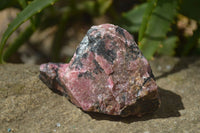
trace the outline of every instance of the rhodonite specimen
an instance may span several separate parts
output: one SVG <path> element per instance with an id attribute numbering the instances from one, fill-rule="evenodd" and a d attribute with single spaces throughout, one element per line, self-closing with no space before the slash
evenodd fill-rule
<path id="1" fill-rule="evenodd" d="M 51 89 L 67 96 L 71 102 L 85 111 L 97 112 L 112 115 L 119 115 L 125 117 L 125 116 L 134 115 L 141 116 L 141 115 L 155 111 L 159 106 L 160 102 L 158 94 L 158 89 L 152 71 L 148 62 L 142 54 L 132 36 L 125 30 L 117 26 L 110 24 L 103 24 L 101 25 L 91 27 L 77 48 L 75 53 L 69 64 L 53 63 L 42 64 L 40 67 L 40 79 Z"/>

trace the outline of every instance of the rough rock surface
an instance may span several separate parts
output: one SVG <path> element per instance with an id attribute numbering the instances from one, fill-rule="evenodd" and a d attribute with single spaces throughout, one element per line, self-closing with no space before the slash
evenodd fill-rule
<path id="1" fill-rule="evenodd" d="M 168 57 L 157 59 L 150 63 L 159 87 L 159 92 L 162 103 L 160 107 L 155 113 L 138 118 L 132 116 L 124 118 L 98 114 L 89 113 L 85 113 L 69 102 L 67 98 L 54 93 L 45 86 L 38 78 L 39 73 L 38 70 L 39 66 L 33 65 L 22 65 L 10 64 L 0 65 L 0 133 L 6 133 L 10 127 L 14 133 L 50 133 L 54 132 L 59 133 L 114 133 L 170 133 L 168 132 L 177 133 L 198 133 L 200 130 L 200 96 L 199 98 L 200 91 L 199 87 L 200 85 L 199 81 L 200 77 L 200 57 L 194 58 L 171 58 Z M 61 123 L 59 128 L 56 123 Z"/>
<path id="2" fill-rule="evenodd" d="M 60 64 L 50 63 L 41 65 L 40 70 L 40 77 L 43 82 L 48 85 L 48 87 L 55 91 L 58 91 L 68 96 L 71 102 L 85 111 L 99 112 L 111 115 L 119 115 L 123 116 L 134 115 L 141 116 L 141 115 L 155 111 L 159 105 L 159 97 L 156 83 L 149 64 L 140 51 L 137 45 L 130 34 L 125 30 L 117 26 L 110 24 L 103 24 L 98 26 L 93 26 L 82 40 L 69 64 Z"/>

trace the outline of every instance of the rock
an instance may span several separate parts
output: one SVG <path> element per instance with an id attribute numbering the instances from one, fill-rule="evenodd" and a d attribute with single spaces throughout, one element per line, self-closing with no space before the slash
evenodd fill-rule
<path id="1" fill-rule="evenodd" d="M 134 115 L 140 116 L 144 114 L 154 112 L 160 105 L 157 87 L 151 68 L 148 62 L 144 57 L 139 49 L 132 36 L 125 30 L 117 26 L 110 24 L 105 24 L 97 26 L 93 26 L 82 40 L 69 64 L 65 64 L 59 63 L 60 64 L 52 63 L 42 64 L 40 67 L 40 79 L 51 89 L 55 92 L 66 95 L 71 102 L 85 111 L 98 112 L 111 115 L 119 115 L 125 117 L 125 116 Z"/>
<path id="2" fill-rule="evenodd" d="M 6 64 L 0 65 L 0 132 L 7 133 L 8 129 L 11 128 L 13 132 L 20 133 L 52 133 L 55 129 L 57 133 L 103 133 L 101 132 L 110 133 L 143 133 L 147 131 L 151 133 L 188 133 L 195 133 L 199 131 L 200 127 L 200 95 L 199 83 L 200 75 L 200 57 L 185 57 L 181 58 L 167 57 L 165 58 L 161 57 L 157 58 L 150 62 L 159 89 L 158 89 L 162 105 L 152 114 L 137 118 L 133 116 L 125 117 L 118 117 L 107 115 L 103 115 L 99 113 L 86 113 L 77 108 L 68 101 L 66 97 L 62 97 L 51 91 L 38 78 L 39 73 L 38 69 L 39 65 L 21 64 Z M 168 71 L 164 66 L 171 65 L 173 69 Z M 56 127 L 56 123 L 60 123 L 61 127 Z M 158 70 L 158 66 L 161 66 L 163 70 Z"/>

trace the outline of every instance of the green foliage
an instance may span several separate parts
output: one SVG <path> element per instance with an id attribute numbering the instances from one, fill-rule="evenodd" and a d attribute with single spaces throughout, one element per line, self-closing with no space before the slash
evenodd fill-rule
<path id="1" fill-rule="evenodd" d="M 155 6 L 156 8 L 157 2 L 159 0 L 150 0 L 147 5 L 146 10 L 145 8 L 145 13 L 144 13 L 142 22 L 139 30 L 139 34 L 138 41 L 140 42 L 143 38 L 145 34 L 145 32 L 147 29 L 147 27 L 151 17 L 152 17 L 152 13 L 153 13 Z"/>
<path id="2" fill-rule="evenodd" d="M 171 56 L 175 54 L 175 50 L 177 41 L 178 41 L 178 37 L 176 36 L 171 36 L 163 40 L 163 45 L 160 45 L 160 47 L 157 52 L 160 54 L 165 55 Z"/>
<path id="3" fill-rule="evenodd" d="M 170 26 L 174 19 L 175 15 L 177 15 L 177 11 L 178 1 L 176 0 L 158 0 L 157 5 L 154 9 L 151 15 L 147 21 L 149 21 L 145 24 L 148 25 L 144 33 L 145 34 L 141 39 L 139 38 L 140 49 L 143 51 L 145 56 L 149 59 L 151 59 L 152 58 L 154 53 L 158 50 L 160 45 L 162 46 L 163 45 L 163 41 L 165 41 L 165 38 L 167 34 L 170 29 Z M 142 27 L 144 25 L 141 25 L 141 29 Z M 140 36 L 140 33 L 139 34 Z M 152 50 L 149 50 L 150 49 Z"/>
<path id="4" fill-rule="evenodd" d="M 105 13 L 110 6 L 111 6 L 112 2 L 112 0 L 98 0 L 97 3 L 98 4 L 99 14 L 101 15 L 105 14 Z"/>
<path id="5" fill-rule="evenodd" d="M 31 26 L 33 25 L 31 25 L 27 27 L 24 32 L 22 32 L 14 42 L 10 45 L 9 46 L 6 50 L 3 56 L 3 59 L 6 60 L 7 60 L 11 57 L 12 53 L 15 53 L 22 44 L 26 41 L 27 41 L 34 31 L 33 27 Z"/>
<path id="6" fill-rule="evenodd" d="M 26 0 L 18 0 L 19 3 L 23 9 L 27 6 Z"/>
<path id="7" fill-rule="evenodd" d="M 133 33 L 135 33 L 139 31 L 141 23 L 142 23 L 143 17 L 142 18 L 143 14 L 144 16 L 145 10 L 147 7 L 148 3 L 144 3 L 140 5 L 133 8 L 135 9 L 131 10 L 128 12 L 122 14 L 122 19 L 120 19 L 124 21 L 120 23 L 122 23 L 121 25 L 130 32 Z M 128 23 L 124 23 L 125 20 Z"/>
<path id="8" fill-rule="evenodd" d="M 139 17 L 143 18 L 143 19 L 139 26 L 139 36 L 138 40 L 139 46 L 145 56 L 149 59 L 151 59 L 155 53 L 159 51 L 160 54 L 166 54 L 165 50 L 162 48 L 166 48 L 170 51 L 168 55 L 172 55 L 173 51 L 175 47 L 174 45 L 176 43 L 175 40 L 178 40 L 173 37 L 168 38 L 170 40 L 166 40 L 167 34 L 170 29 L 170 26 L 174 20 L 174 19 L 177 14 L 178 0 L 153 0 L 146 3 L 147 5 L 144 6 L 144 4 L 139 6 L 138 8 L 142 10 L 143 14 Z M 129 12 L 129 17 L 130 17 L 134 18 L 135 16 L 134 11 L 137 11 L 137 9 L 133 9 L 133 11 Z M 172 43 L 172 42 L 174 43 L 169 45 L 171 46 L 164 46 L 169 44 L 169 42 Z M 146 6 L 146 8 L 142 8 L 145 7 Z"/>
<path id="9" fill-rule="evenodd" d="M 48 6 L 53 4 L 56 0 L 35 0 L 29 4 L 23 11 L 19 13 L 15 20 L 9 25 L 7 29 L 3 35 L 0 45 L 0 63 L 3 63 L 4 62 L 3 57 L 3 49 L 6 42 L 10 35 L 24 22 L 37 13 L 38 13 L 43 9 Z"/>
<path id="10" fill-rule="evenodd" d="M 189 18 L 194 19 L 199 23 L 200 13 L 200 8 L 197 7 L 200 5 L 200 0 L 182 0 L 184 1 L 176 0 L 151 0 L 135 7 L 130 11 L 123 14 L 123 18 L 127 21 L 122 26 L 128 29 L 132 33 L 139 33 L 138 42 L 139 46 L 143 53 L 148 59 L 152 59 L 155 54 L 162 55 L 169 55 L 171 56 L 179 53 L 176 48 L 179 46 L 181 50 L 180 55 L 188 55 L 192 49 L 197 46 L 197 40 L 200 38 L 198 29 L 195 33 L 194 31 L 194 36 L 188 37 L 183 36 L 179 39 L 180 35 L 184 33 L 179 33 L 177 25 L 177 15 L 181 13 Z M 182 37 L 183 37 L 187 40 L 185 45 L 179 44 Z M 139 14 L 141 16 L 136 16 Z M 142 20 L 141 22 L 141 18 L 143 18 Z M 136 24 L 137 21 L 137 26 Z"/>
<path id="11" fill-rule="evenodd" d="M 176 55 L 183 56 L 189 55 L 194 52 L 200 55 L 200 15 L 199 0 L 142 0 L 135 5 L 130 10 L 120 14 L 114 6 L 114 0 L 63 0 L 64 5 L 62 5 L 58 8 L 51 7 L 47 8 L 46 7 L 53 4 L 58 0 L 1 0 L 0 11 L 8 7 L 14 7 L 22 10 L 14 20 L 9 25 L 2 37 L 0 45 L 0 63 L 10 58 L 12 54 L 16 52 L 22 44 L 29 40 L 29 39 L 36 29 L 44 29 L 54 25 L 58 26 L 54 37 L 51 49 L 51 59 L 54 61 L 58 61 L 60 57 L 60 52 L 62 48 L 62 39 L 64 38 L 64 34 L 67 29 L 66 24 L 71 23 L 74 21 L 81 21 L 76 17 L 80 17 L 84 14 L 88 14 L 91 18 L 96 17 L 106 15 L 116 23 L 123 27 L 136 36 L 138 41 L 139 47 L 147 59 L 152 59 L 156 55 L 167 55 L 172 56 Z M 197 22 L 197 28 L 193 32 L 193 36 L 185 36 L 182 29 L 181 31 L 177 25 L 179 19 L 176 17 L 180 14 L 187 17 L 190 21 L 191 18 Z M 13 43 L 9 44 L 5 50 L 4 47 L 11 34 L 23 23 L 30 19 L 30 25 L 23 31 L 20 34 Z"/>
<path id="12" fill-rule="evenodd" d="M 104 14 L 112 4 L 112 0 L 99 0 L 95 1 L 85 0 L 81 2 L 78 2 L 73 0 L 69 0 L 67 1 L 68 5 L 59 10 L 49 10 L 51 16 L 48 16 L 48 14 L 43 13 L 40 13 L 44 8 L 50 5 L 52 5 L 58 0 L 34 0 L 31 2 L 27 0 L 18 0 L 17 3 L 9 3 L 12 1 L 7 0 L 3 0 L 2 5 L 1 3 L 0 9 L 3 9 L 10 6 L 15 6 L 19 7 L 23 9 L 9 26 L 3 35 L 2 38 L 0 45 L 0 63 L 4 63 L 4 59 L 8 60 L 12 54 L 16 52 L 21 45 L 25 42 L 29 40 L 29 39 L 36 29 L 42 28 L 43 25 L 38 26 L 41 22 L 42 19 L 44 23 L 45 22 L 49 22 L 51 18 L 53 18 L 58 26 L 58 29 L 55 35 L 52 46 L 52 60 L 57 61 L 58 61 L 59 57 L 59 55 L 62 45 L 62 38 L 64 37 L 64 33 L 66 29 L 66 23 L 68 23 L 69 19 L 76 15 L 78 16 L 86 12 L 91 15 L 94 16 L 100 16 Z M 10 35 L 23 23 L 29 19 L 32 21 L 31 22 L 30 26 L 21 33 L 11 45 L 10 43 L 8 47 L 5 51 L 4 48 L 6 42 Z M 60 17 L 56 15 L 61 15 L 59 22 L 58 20 L 53 17 Z M 38 15 L 34 16 L 34 15 L 39 13 L 42 15 Z M 47 25 L 43 24 L 46 26 L 48 27 Z"/>

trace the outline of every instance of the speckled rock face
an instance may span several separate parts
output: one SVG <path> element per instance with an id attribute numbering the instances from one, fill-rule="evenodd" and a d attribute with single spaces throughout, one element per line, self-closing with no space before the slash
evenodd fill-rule
<path id="1" fill-rule="evenodd" d="M 81 42 L 69 64 L 53 63 L 42 64 L 40 67 L 40 79 L 52 90 L 68 96 L 70 101 L 85 111 L 89 111 L 102 113 L 112 115 L 119 115 L 125 117 L 125 116 L 134 115 L 140 116 L 146 113 L 150 113 L 154 111 L 158 108 L 160 103 L 158 93 L 157 86 L 149 64 L 142 54 L 132 36 L 125 30 L 117 26 L 110 24 L 103 24 L 101 25 L 91 27 Z"/>

